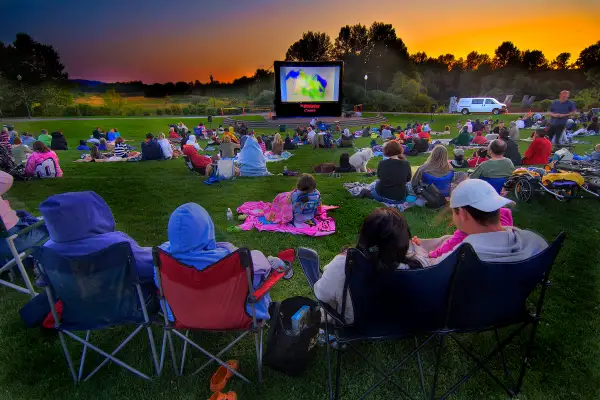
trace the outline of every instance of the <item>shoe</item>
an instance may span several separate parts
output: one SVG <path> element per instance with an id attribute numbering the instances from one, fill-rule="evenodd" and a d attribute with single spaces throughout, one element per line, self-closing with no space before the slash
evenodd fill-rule
<path id="1" fill-rule="evenodd" d="M 210 400 L 237 400 L 237 396 L 235 392 L 229 391 L 231 392 L 226 393 L 216 392 L 208 399 Z"/>
<path id="2" fill-rule="evenodd" d="M 210 390 L 213 392 L 219 392 L 223 390 L 228 380 L 232 377 L 233 373 L 228 369 L 221 365 L 212 376 L 210 382 Z M 239 367 L 239 364 L 237 360 L 228 360 L 227 365 L 233 370 L 237 371 Z M 228 398 L 223 398 L 217 397 L 217 399 L 226 399 Z"/>

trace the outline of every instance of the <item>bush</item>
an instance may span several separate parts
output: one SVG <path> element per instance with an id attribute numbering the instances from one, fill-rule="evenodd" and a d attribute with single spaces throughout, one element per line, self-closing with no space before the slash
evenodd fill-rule
<path id="1" fill-rule="evenodd" d="M 180 105 L 175 104 L 171 106 L 171 114 L 174 115 L 181 115 L 182 113 L 182 109 Z"/>
<path id="2" fill-rule="evenodd" d="M 189 107 L 184 107 L 182 110 L 183 115 L 189 115 L 191 114 L 190 109 Z"/>
<path id="3" fill-rule="evenodd" d="M 253 104 L 256 105 L 264 105 L 266 106 L 273 105 L 275 96 L 275 92 L 268 90 L 263 90 L 254 100 Z"/>
<path id="4" fill-rule="evenodd" d="M 217 115 L 218 111 L 215 107 L 206 107 L 206 115 L 216 116 Z"/>
<path id="5" fill-rule="evenodd" d="M 545 111 L 549 110 L 552 103 L 552 100 L 548 99 L 545 99 L 539 102 L 539 107 L 541 111 Z"/>
<path id="6" fill-rule="evenodd" d="M 167 106 L 164 110 L 164 114 L 167 115 L 171 115 L 171 109 L 168 107 Z"/>
<path id="7" fill-rule="evenodd" d="M 160 116 L 163 115 L 163 109 L 161 108 L 156 108 L 155 112 L 157 113 L 155 114 Z"/>

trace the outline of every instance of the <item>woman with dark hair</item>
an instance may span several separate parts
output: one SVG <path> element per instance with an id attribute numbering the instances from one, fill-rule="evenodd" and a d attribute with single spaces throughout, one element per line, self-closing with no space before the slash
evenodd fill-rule
<path id="1" fill-rule="evenodd" d="M 33 152 L 28 159 L 25 169 L 25 175 L 31 177 L 36 176 L 41 178 L 60 177 L 64 174 L 60 167 L 58 158 L 55 152 L 51 150 L 41 141 L 35 141 L 32 147 Z"/>
<path id="2" fill-rule="evenodd" d="M 534 139 L 531 143 L 529 147 L 524 154 L 522 165 L 544 165 L 548 163 L 550 156 L 552 152 L 552 143 L 546 137 L 546 131 L 542 129 L 538 129 L 534 134 Z"/>
<path id="3" fill-rule="evenodd" d="M 341 153 L 339 161 L 339 165 L 335 170 L 336 173 L 341 173 L 356 172 L 355 168 L 350 164 L 349 159 L 350 157 L 348 153 Z"/>
<path id="4" fill-rule="evenodd" d="M 370 262 L 372 268 L 379 273 L 384 273 L 400 269 L 415 269 L 429 266 L 429 261 L 425 256 L 417 255 L 411 239 L 411 233 L 406 221 L 397 209 L 391 208 L 377 208 L 366 217 L 360 230 L 356 248 L 361 251 Z M 346 254 L 344 253 L 335 257 L 324 269 L 323 276 L 315 283 L 314 290 L 317 299 L 326 302 L 336 309 L 341 312 L 345 274 Z M 344 316 L 349 324 L 353 322 L 353 308 L 350 294 L 347 298 Z"/>
<path id="5" fill-rule="evenodd" d="M 60 130 L 53 132 L 51 135 L 52 139 L 51 140 L 51 149 L 54 150 L 68 150 L 68 146 L 67 141 L 64 135 L 61 130 Z"/>
<path id="6" fill-rule="evenodd" d="M 521 161 L 522 159 L 521 155 L 519 151 L 518 145 L 510 136 L 510 131 L 504 127 L 499 134 L 499 138 L 505 142 L 507 146 L 504 156 L 512 161 L 513 165 L 517 166 L 521 165 Z"/>
<path id="7" fill-rule="evenodd" d="M 377 174 L 378 180 L 375 187 L 371 193 L 371 197 L 375 200 L 389 204 L 395 204 L 404 203 L 407 193 L 406 184 L 411 181 L 412 173 L 410 164 L 405 158 L 403 154 L 403 147 L 396 141 L 389 141 L 383 147 L 383 155 L 388 158 L 378 163 Z"/>

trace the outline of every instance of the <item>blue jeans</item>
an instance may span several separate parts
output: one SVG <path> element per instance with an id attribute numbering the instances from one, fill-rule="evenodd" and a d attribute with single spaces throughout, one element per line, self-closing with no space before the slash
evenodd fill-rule
<path id="1" fill-rule="evenodd" d="M 383 202 L 387 204 L 401 204 L 405 202 L 405 200 L 394 200 L 383 197 L 378 194 L 374 188 L 371 193 L 372 198 L 380 202 Z"/>

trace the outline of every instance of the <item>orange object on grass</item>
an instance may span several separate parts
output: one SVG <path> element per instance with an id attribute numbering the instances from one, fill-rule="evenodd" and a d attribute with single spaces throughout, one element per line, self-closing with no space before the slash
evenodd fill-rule
<path id="1" fill-rule="evenodd" d="M 208 399 L 211 400 L 237 400 L 237 394 L 231 391 L 227 393 L 228 394 L 217 392 L 213 393 L 213 395 Z"/>
<path id="2" fill-rule="evenodd" d="M 213 392 L 219 392 L 223 390 L 228 380 L 232 377 L 233 373 L 228 369 L 221 365 L 212 376 L 210 382 L 210 390 Z M 228 360 L 226 363 L 231 369 L 237 371 L 239 368 L 239 364 L 237 360 Z"/>

